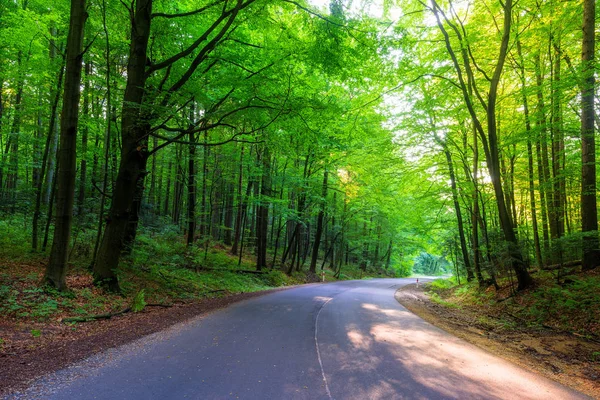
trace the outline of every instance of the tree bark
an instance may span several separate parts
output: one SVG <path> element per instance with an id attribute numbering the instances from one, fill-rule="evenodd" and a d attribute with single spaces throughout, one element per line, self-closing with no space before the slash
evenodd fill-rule
<path id="1" fill-rule="evenodd" d="M 57 86 L 54 96 L 50 112 L 50 119 L 46 141 L 42 158 L 41 169 L 38 185 L 35 190 L 36 199 L 32 222 L 32 248 L 35 252 L 38 247 L 39 227 L 38 227 L 41 214 L 41 210 L 43 191 L 43 182 L 50 168 L 49 158 L 53 157 L 52 151 L 55 151 L 52 145 L 53 137 L 56 136 L 54 129 L 56 125 L 55 121 L 57 117 L 57 112 L 58 106 L 61 96 L 61 92 L 64 73 L 64 62 L 60 68 L 60 72 L 58 73 Z"/>
<path id="2" fill-rule="evenodd" d="M 540 200 L 540 204 L 542 220 L 542 231 L 544 243 L 544 259 L 546 260 L 550 253 L 549 211 L 550 199 L 550 194 L 547 188 L 549 181 L 549 171 L 547 141 L 547 121 L 543 93 L 543 77 L 541 71 L 541 63 L 539 54 L 537 54 L 535 61 L 536 83 L 536 92 L 537 102 L 536 107 L 537 119 L 537 125 L 540 133 L 536 144 L 536 148 L 538 168 Z"/>
<path id="3" fill-rule="evenodd" d="M 594 69 L 595 65 L 594 53 L 595 49 L 595 0 L 584 0 L 582 57 L 583 73 L 583 80 L 581 98 L 582 111 L 581 115 L 582 159 L 582 183 L 581 210 L 582 232 L 586 235 L 583 240 L 582 270 L 590 270 L 600 265 L 600 253 L 598 237 L 598 222 L 596 176 L 595 138 L 594 121 L 595 83 Z"/>
<path id="4" fill-rule="evenodd" d="M 501 45 L 494 71 L 489 80 L 490 84 L 486 103 L 481 96 L 480 100 L 485 106 L 487 121 L 487 135 L 479 119 L 467 87 L 467 83 L 464 78 L 463 68 L 467 75 L 468 81 L 475 88 L 475 79 L 468 51 L 468 44 L 463 39 L 458 28 L 452 25 L 461 42 L 461 52 L 463 63 L 462 68 L 451 44 L 450 37 L 443 24 L 440 15 L 446 18 L 436 0 L 431 0 L 432 7 L 437 24 L 443 35 L 447 51 L 451 57 L 457 74 L 464 101 L 474 124 L 481 138 L 485 153 L 487 166 L 494 190 L 500 223 L 507 244 L 512 266 L 518 280 L 518 290 L 522 290 L 530 286 L 533 281 L 526 268 L 514 229 L 508 207 L 505 201 L 502 184 L 500 179 L 499 144 L 497 135 L 496 106 L 498 88 L 506 58 L 510 39 L 513 0 L 506 0 L 503 4 L 504 10 Z"/>
<path id="5" fill-rule="evenodd" d="M 121 160 L 113 194 L 111 206 L 104 236 L 99 249 L 97 260 L 94 266 L 94 274 L 96 282 L 104 284 L 114 291 L 118 291 L 119 287 L 115 270 L 118 266 L 122 245 L 123 235 L 128 223 L 134 194 L 139 180 L 143 178 L 145 171 L 148 154 L 147 147 L 147 140 L 150 126 L 143 114 L 142 104 L 145 91 L 146 74 L 145 67 L 148 59 L 147 50 L 150 33 L 152 6 L 152 0 L 138 0 L 135 5 L 135 9 L 131 26 L 131 39 L 129 59 L 127 67 L 127 82 L 123 102 L 121 126 L 122 143 Z"/>
<path id="6" fill-rule="evenodd" d="M 237 190 L 238 194 L 238 204 L 235 222 L 234 237 L 231 252 L 234 256 L 238 253 L 238 248 L 241 235 L 242 215 L 243 209 L 242 211 L 243 195 L 242 189 L 243 181 L 243 165 L 244 147 L 242 144 L 240 155 Z"/>
<path id="7" fill-rule="evenodd" d="M 324 171 L 322 189 L 321 198 L 321 202 L 317 219 L 317 225 L 313 247 L 311 261 L 309 271 L 314 274 L 316 273 L 316 267 L 319 249 L 323 230 L 323 222 L 325 211 L 326 205 L 328 177 L 328 172 L 326 168 Z"/>
<path id="8" fill-rule="evenodd" d="M 190 141 L 188 157 L 188 208 L 187 217 L 188 221 L 187 234 L 187 245 L 190 246 L 194 243 L 194 237 L 196 229 L 196 217 L 195 213 L 196 193 L 195 155 L 196 148 L 195 143 L 195 135 L 191 129 L 189 135 L 189 141 Z M 193 106 L 190 112 L 191 116 L 190 121 L 194 121 L 194 110 Z"/>
<path id="9" fill-rule="evenodd" d="M 533 152 L 531 140 L 532 133 L 528 101 L 526 89 L 526 82 L 524 61 L 520 39 L 517 37 L 517 50 L 520 64 L 519 69 L 522 88 L 522 95 L 524 110 L 524 114 L 527 137 L 528 172 L 529 186 L 530 206 L 532 222 L 534 245 L 534 249 L 536 257 L 537 265 L 541 267 L 543 264 L 539 235 L 537 219 L 537 212 L 536 208 L 534 167 Z"/>
<path id="10" fill-rule="evenodd" d="M 268 245 L 267 238 L 268 229 L 269 199 L 267 198 L 271 196 L 271 170 L 270 168 L 271 158 L 269 150 L 266 146 L 262 156 L 262 178 L 260 194 L 261 195 L 257 213 L 257 270 L 262 270 L 262 268 L 267 267 L 267 249 Z"/>
<path id="11" fill-rule="evenodd" d="M 87 152 L 89 128 L 89 104 L 90 88 L 89 77 L 91 66 L 89 61 L 86 61 L 84 68 L 85 76 L 83 98 L 83 114 L 84 124 L 82 128 L 82 133 L 81 148 L 82 152 L 80 164 L 80 178 L 77 202 L 77 213 L 80 217 L 85 214 L 84 205 L 86 194 L 87 166 Z"/>
<path id="12" fill-rule="evenodd" d="M 470 261 L 465 237 L 462 214 L 460 207 L 455 173 L 452 159 L 452 155 L 449 150 L 446 143 L 442 144 L 448 167 L 451 184 L 453 203 L 456 215 L 460 243 L 462 256 L 466 271 L 467 271 L 468 281 L 473 280 L 474 276 Z"/>
<path id="13" fill-rule="evenodd" d="M 554 53 L 553 74 L 552 105 L 552 121 L 551 125 L 552 141 L 552 181 L 553 185 L 552 196 L 552 205 L 550 209 L 550 227 L 552 239 L 560 239 L 564 234 L 564 210 L 562 190 L 562 181 L 564 180 L 562 164 L 562 155 L 564 151 L 564 145 L 562 129 L 562 114 L 561 106 L 562 96 L 560 88 L 561 74 L 561 60 L 558 49 Z M 558 262 L 559 249 L 554 246 L 553 253 L 553 261 Z M 556 43 L 555 46 L 560 47 Z"/>
<path id="14" fill-rule="evenodd" d="M 76 170 L 76 144 L 78 124 L 82 60 L 83 41 L 85 24 L 87 17 L 85 0 L 72 0 L 71 4 L 69 34 L 67 40 L 67 53 L 65 83 L 61 121 L 61 131 L 59 157 L 60 168 L 58 176 L 57 209 L 54 235 L 50 258 L 44 277 L 44 282 L 62 291 L 66 289 L 66 274 L 73 213 Z"/>

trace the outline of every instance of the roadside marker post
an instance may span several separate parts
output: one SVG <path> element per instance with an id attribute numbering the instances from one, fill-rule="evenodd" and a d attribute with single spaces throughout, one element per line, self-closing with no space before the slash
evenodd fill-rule
<path id="1" fill-rule="evenodd" d="M 323 269 L 321 275 L 322 273 L 322 282 L 325 282 L 325 272 Z"/>
<path id="2" fill-rule="evenodd" d="M 418 289 L 419 285 L 419 280 L 417 277 L 416 282 L 416 286 Z"/>

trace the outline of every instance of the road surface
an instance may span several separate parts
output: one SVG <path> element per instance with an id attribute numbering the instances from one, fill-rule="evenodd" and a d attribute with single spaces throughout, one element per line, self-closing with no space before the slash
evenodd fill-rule
<path id="1" fill-rule="evenodd" d="M 99 355 L 43 379 L 19 396 L 25 398 L 82 399 L 283 399 L 361 399 L 585 399 L 582 395 L 485 352 L 429 324 L 408 311 L 395 301 L 394 293 L 399 287 L 415 281 L 407 279 L 374 279 L 302 286 L 245 301 Z"/>

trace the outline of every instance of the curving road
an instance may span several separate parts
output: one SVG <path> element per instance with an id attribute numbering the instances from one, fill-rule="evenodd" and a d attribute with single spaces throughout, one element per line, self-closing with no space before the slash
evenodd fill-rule
<path id="1" fill-rule="evenodd" d="M 397 288 L 415 281 L 406 279 L 377 279 L 309 285 L 254 298 L 97 356 L 45 378 L 18 396 L 26 398 L 79 399 L 337 399 L 582 399 L 587 397 L 489 354 L 423 321 L 397 303 L 393 296 Z"/>

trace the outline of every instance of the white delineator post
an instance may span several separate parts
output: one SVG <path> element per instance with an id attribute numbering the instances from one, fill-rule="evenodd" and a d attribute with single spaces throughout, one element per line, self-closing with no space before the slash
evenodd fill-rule
<path id="1" fill-rule="evenodd" d="M 417 277 L 416 282 L 417 289 L 419 286 L 419 280 Z"/>
<path id="2" fill-rule="evenodd" d="M 321 275 L 322 273 L 322 282 L 325 282 L 325 272 L 323 269 Z"/>

